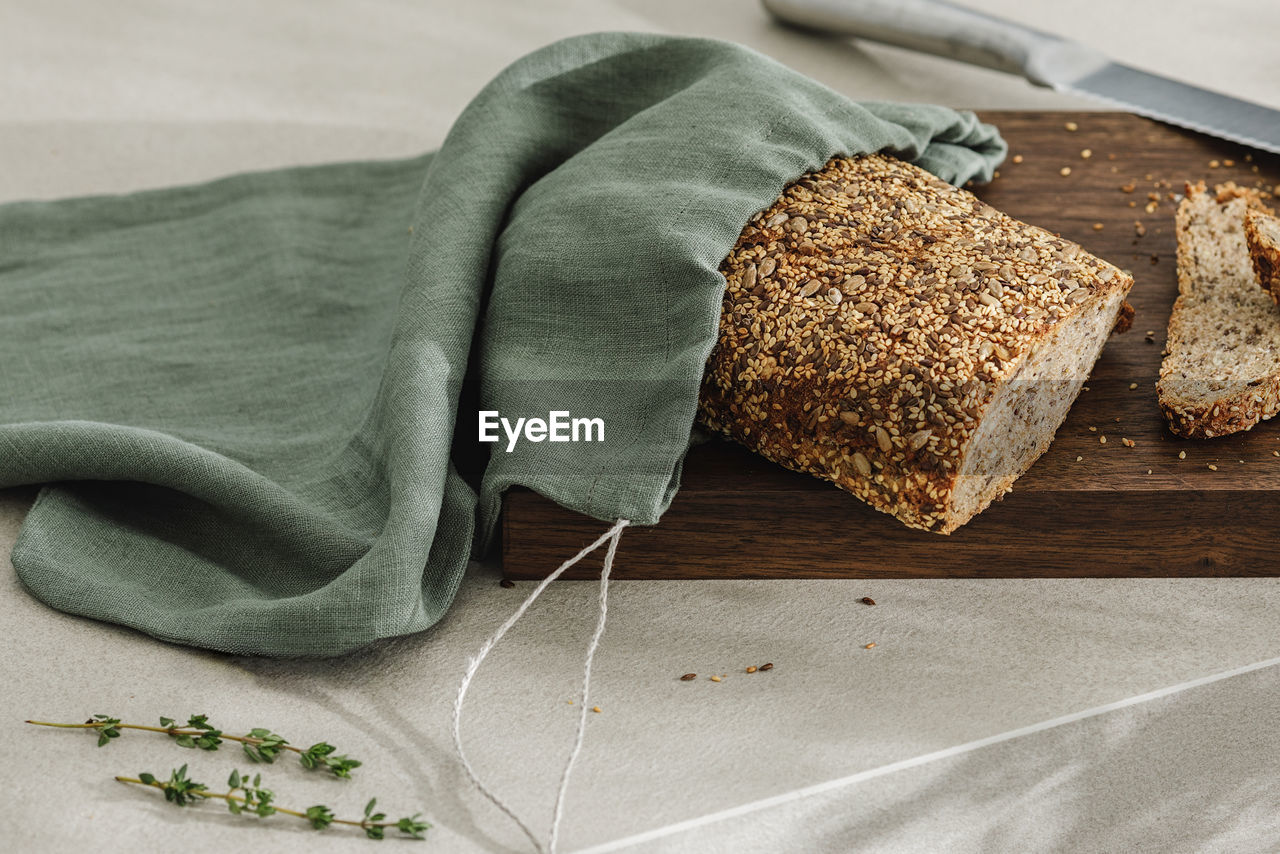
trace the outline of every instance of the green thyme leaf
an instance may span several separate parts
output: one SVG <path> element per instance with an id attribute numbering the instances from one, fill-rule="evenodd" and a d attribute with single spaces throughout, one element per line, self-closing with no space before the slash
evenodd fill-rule
<path id="1" fill-rule="evenodd" d="M 412 816 L 399 819 L 396 826 L 399 831 L 415 839 L 424 839 L 423 833 L 432 827 L 431 823 L 419 820 L 419 813 Z"/>
<path id="2" fill-rule="evenodd" d="M 323 830 L 330 826 L 334 819 L 334 814 L 327 806 L 321 805 L 315 805 L 307 808 L 305 812 L 306 817 L 311 823 L 313 827 L 318 830 Z"/>

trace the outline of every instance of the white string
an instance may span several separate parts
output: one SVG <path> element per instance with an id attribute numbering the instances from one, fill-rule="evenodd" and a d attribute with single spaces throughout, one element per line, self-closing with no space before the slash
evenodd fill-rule
<path id="1" fill-rule="evenodd" d="M 586 716 L 586 698 L 594 654 L 604 629 L 608 578 L 622 531 L 630 522 L 620 518 L 609 530 L 562 564 L 537 585 L 520 606 L 482 646 L 469 663 L 460 685 L 452 713 L 452 729 L 455 751 L 468 777 L 482 794 L 517 824 L 539 852 L 545 851 L 554 854 L 559 825 L 570 774 L 583 742 Z M 547 847 L 543 846 L 536 835 L 514 811 L 482 782 L 464 752 L 461 736 L 461 714 L 466 694 L 478 669 L 491 650 L 522 616 L 550 583 L 606 541 L 610 541 L 601 574 L 600 616 L 586 655 L 584 667 L 582 702 L 575 744 L 564 770 L 553 813 L 553 820 Z"/>
<path id="2" fill-rule="evenodd" d="M 593 659 L 606 625 L 608 584 L 613 561 L 626 520 L 621 520 L 610 540 L 603 564 L 600 580 L 598 618 L 596 627 L 585 656 L 578 723 L 574 745 L 562 773 L 559 789 L 555 803 L 548 842 L 548 854 L 555 854 L 557 847 L 559 828 L 563 815 L 563 808 L 573 767 L 583 745 L 588 709 L 588 697 Z"/>

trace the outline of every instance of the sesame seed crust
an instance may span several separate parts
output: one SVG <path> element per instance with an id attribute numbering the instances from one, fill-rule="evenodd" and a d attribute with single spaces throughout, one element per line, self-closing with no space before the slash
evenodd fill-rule
<path id="1" fill-rule="evenodd" d="M 947 533 L 968 519 L 951 514 L 951 499 L 968 444 L 996 390 L 1016 372 L 1027 350 L 1104 294 L 1131 287 L 1131 277 L 1071 242 L 1015 220 L 923 170 L 884 154 L 837 158 L 789 186 L 773 205 L 752 217 L 720 269 L 727 282 L 718 337 L 704 379 L 698 416 L 704 424 L 782 465 L 824 478 L 912 527 Z"/>

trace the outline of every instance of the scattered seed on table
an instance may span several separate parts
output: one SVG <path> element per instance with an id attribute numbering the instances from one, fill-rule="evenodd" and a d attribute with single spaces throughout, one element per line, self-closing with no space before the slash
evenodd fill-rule
<path id="1" fill-rule="evenodd" d="M 766 671 L 770 670 L 774 668 L 774 664 L 770 662 L 764 664 L 759 667 L 759 670 Z"/>
<path id="2" fill-rule="evenodd" d="M 750 674 L 756 672 L 758 668 L 755 666 L 748 666 L 746 669 L 746 673 Z"/>
<path id="3" fill-rule="evenodd" d="M 1092 228 L 1096 231 L 1100 231 L 1104 229 L 1104 224 L 1100 222 L 1093 224 Z"/>
<path id="4" fill-rule="evenodd" d="M 1223 159 L 1223 166 L 1230 168 L 1235 166 L 1235 161 L 1231 159 Z"/>
<path id="5" fill-rule="evenodd" d="M 1157 212 L 1158 205 L 1156 201 L 1151 201 L 1146 204 L 1144 208 L 1145 212 L 1149 214 Z"/>
<path id="6" fill-rule="evenodd" d="M 1135 447 L 1135 442 L 1130 439 L 1122 437 L 1121 441 L 1124 446 L 1131 448 Z"/>
<path id="7" fill-rule="evenodd" d="M 1185 460 L 1187 455 L 1185 450 L 1179 452 L 1178 457 L 1181 460 Z"/>
<path id="8" fill-rule="evenodd" d="M 680 681 L 691 681 L 697 678 L 697 673 L 686 673 L 680 677 Z"/>
<path id="9" fill-rule="evenodd" d="M 714 682 L 721 682 L 722 678 L 719 676 L 712 676 L 711 675 L 710 680 Z"/>
<path id="10" fill-rule="evenodd" d="M 862 597 L 860 601 L 864 604 L 870 606 L 876 605 L 876 601 L 870 597 Z"/>
<path id="11" fill-rule="evenodd" d="M 1100 444 L 1106 444 L 1108 438 L 1104 435 L 1100 435 L 1099 440 Z"/>
<path id="12" fill-rule="evenodd" d="M 1213 471 L 1217 471 L 1218 467 L 1217 466 L 1212 464 L 1208 464 L 1208 468 Z"/>
<path id="13" fill-rule="evenodd" d="M 1080 157 L 1083 159 L 1089 159 L 1092 157 L 1093 153 L 1091 149 L 1085 148 L 1080 153 Z"/>
<path id="14" fill-rule="evenodd" d="M 864 649 L 871 649 L 875 647 L 876 643 L 872 642 L 865 645 Z"/>
<path id="15" fill-rule="evenodd" d="M 1136 390 L 1138 387 L 1138 383 L 1134 382 L 1129 385 L 1129 390 Z"/>
<path id="16" fill-rule="evenodd" d="M 503 588 L 513 588 L 515 585 L 514 581 L 505 578 L 500 580 L 499 585 Z"/>
<path id="17" fill-rule="evenodd" d="M 1273 451 L 1273 456 L 1280 457 L 1280 451 Z"/>
<path id="18" fill-rule="evenodd" d="M 597 705 L 598 706 L 593 706 L 592 711 L 595 713 L 601 713 L 602 711 L 601 707 Z"/>
<path id="19" fill-rule="evenodd" d="M 1149 469 L 1146 471 L 1147 475 L 1151 475 L 1153 470 Z"/>
<path id="20" fill-rule="evenodd" d="M 1077 456 L 1075 459 L 1076 462 L 1080 462 L 1084 460 L 1082 456 Z"/>
<path id="21" fill-rule="evenodd" d="M 1088 428 L 1090 432 L 1094 432 L 1096 433 L 1098 428 L 1095 426 L 1091 426 Z"/>
<path id="22" fill-rule="evenodd" d="M 1120 189 L 1123 192 L 1127 194 L 1134 192 L 1136 188 L 1136 184 L 1131 182 L 1121 186 Z"/>
<path id="23" fill-rule="evenodd" d="M 1079 127 L 1077 123 L 1073 121 L 1069 121 L 1064 124 L 1065 129 L 1069 132 L 1073 132 L 1078 131 Z"/>
<path id="24" fill-rule="evenodd" d="M 1024 162 L 1024 156 L 1020 155 L 1013 155 L 1012 162 L 1016 164 L 1020 164 Z"/>
<path id="25" fill-rule="evenodd" d="M 1210 160 L 1208 164 L 1209 168 L 1216 169 L 1220 167 L 1221 163 L 1217 160 Z"/>
<path id="26" fill-rule="evenodd" d="M 1072 171 L 1070 167 L 1065 166 L 1060 169 L 1060 175 L 1064 176 L 1069 176 Z"/>

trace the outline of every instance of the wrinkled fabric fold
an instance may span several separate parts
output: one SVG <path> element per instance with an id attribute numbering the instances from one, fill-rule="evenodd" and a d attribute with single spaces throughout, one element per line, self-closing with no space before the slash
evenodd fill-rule
<path id="1" fill-rule="evenodd" d="M 600 34 L 564 40 L 519 60 L 490 83 L 463 112 L 438 152 L 400 161 L 337 164 L 240 175 L 204 184 L 134 194 L 0 205 L 0 486 L 42 484 L 12 556 L 27 589 L 55 608 L 134 627 L 166 640 L 242 654 L 332 656 L 378 639 L 427 629 L 445 614 L 471 555 L 491 544 L 504 490 L 521 484 L 594 518 L 656 524 L 674 496 L 691 433 L 702 369 L 715 339 L 723 281 L 716 269 L 748 219 L 795 179 L 835 155 L 887 150 L 956 183 L 987 179 L 1006 151 L 996 131 L 970 114 L 933 106 L 856 103 L 741 46 L 716 41 L 636 34 Z M 477 409 L 513 420 L 562 411 L 604 422 L 603 442 L 478 443 Z"/>

